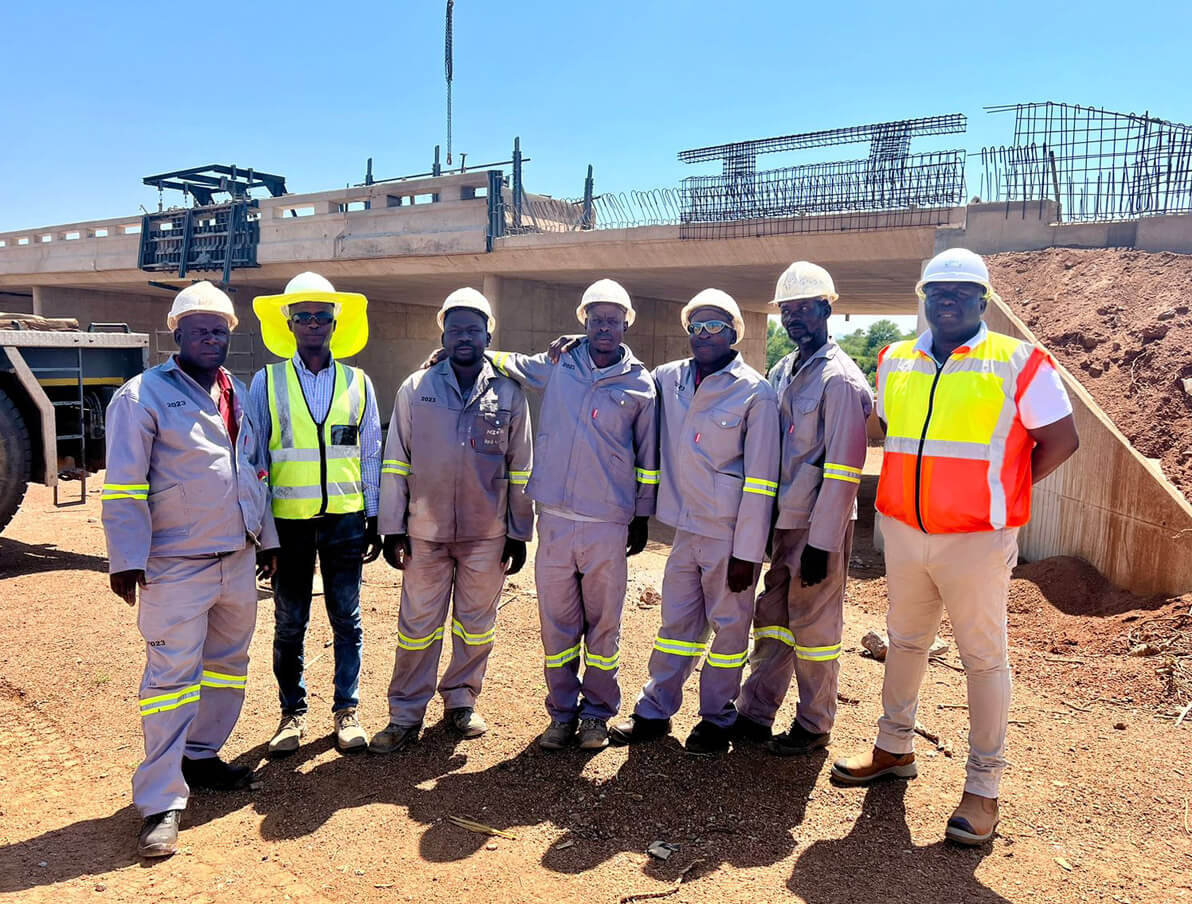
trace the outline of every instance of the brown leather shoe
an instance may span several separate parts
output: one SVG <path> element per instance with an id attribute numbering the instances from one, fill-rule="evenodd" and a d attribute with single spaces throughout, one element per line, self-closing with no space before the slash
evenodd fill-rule
<path id="1" fill-rule="evenodd" d="M 914 753 L 899 755 L 893 754 L 875 746 L 870 752 L 835 761 L 832 766 L 831 777 L 842 784 L 853 785 L 866 785 L 882 777 L 889 776 L 905 779 L 912 779 L 918 776 Z"/>
<path id="2" fill-rule="evenodd" d="M 999 821 L 998 799 L 984 797 L 965 791 L 960 803 L 948 821 L 946 829 L 946 838 L 956 843 L 968 846 L 980 845 L 992 838 Z"/>

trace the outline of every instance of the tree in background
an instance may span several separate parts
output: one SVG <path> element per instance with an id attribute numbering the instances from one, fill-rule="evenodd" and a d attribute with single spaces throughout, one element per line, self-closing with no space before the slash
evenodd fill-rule
<path id="1" fill-rule="evenodd" d="M 883 319 L 874 322 L 865 330 L 857 330 L 836 340 L 841 347 L 857 364 L 866 375 L 871 385 L 874 385 L 877 365 L 877 356 L 881 349 L 892 342 L 915 337 L 913 332 L 903 333 L 893 321 Z M 794 350 L 793 344 L 779 323 L 771 318 L 767 324 L 767 372 L 782 358 Z"/>
<path id="2" fill-rule="evenodd" d="M 794 345 L 780 324 L 775 319 L 767 318 L 766 358 L 766 374 L 768 374 L 771 368 L 786 355 L 794 350 Z"/>

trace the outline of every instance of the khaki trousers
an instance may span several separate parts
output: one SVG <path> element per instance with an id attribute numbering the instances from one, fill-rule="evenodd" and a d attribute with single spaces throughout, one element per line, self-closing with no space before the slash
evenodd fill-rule
<path id="1" fill-rule="evenodd" d="M 926 534 L 895 519 L 882 517 L 889 602 L 887 621 L 889 644 L 883 688 L 883 716 L 878 721 L 877 747 L 895 754 L 912 752 L 919 689 L 927 667 L 928 652 L 946 607 L 967 679 L 970 732 L 965 791 L 996 799 L 1005 762 L 1004 753 L 1011 686 L 1007 649 L 1007 600 L 1011 571 L 1017 560 L 1017 529 L 955 534 Z"/>

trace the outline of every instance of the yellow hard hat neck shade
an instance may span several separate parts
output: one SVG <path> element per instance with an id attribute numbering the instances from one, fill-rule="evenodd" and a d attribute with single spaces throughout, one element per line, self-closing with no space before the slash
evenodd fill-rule
<path id="1" fill-rule="evenodd" d="M 367 300 L 363 294 L 347 292 L 302 291 L 293 293 L 255 297 L 252 307 L 260 322 L 262 341 L 270 352 L 283 359 L 292 358 L 297 349 L 296 339 L 290 328 L 287 312 L 287 306 L 305 302 L 326 303 L 339 306 L 335 329 L 330 340 L 330 353 L 339 360 L 359 353 L 366 346 L 368 339 Z"/>

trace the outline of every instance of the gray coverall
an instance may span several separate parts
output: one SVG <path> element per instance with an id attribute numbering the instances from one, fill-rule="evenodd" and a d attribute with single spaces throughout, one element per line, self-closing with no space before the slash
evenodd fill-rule
<path id="1" fill-rule="evenodd" d="M 524 385 L 544 393 L 535 447 L 535 468 L 525 491 L 540 505 L 535 574 L 545 660 L 546 708 L 552 720 L 594 719 L 605 722 L 619 711 L 621 698 L 618 681 L 620 624 L 627 582 L 626 544 L 630 520 L 654 513 L 658 479 L 654 383 L 644 366 L 624 344 L 622 360 L 606 369 L 595 369 L 586 339 L 552 365 L 546 355 L 528 356 L 500 351 L 492 356 L 498 369 Z M 581 682 L 578 669 L 582 645 L 586 668 Z"/>
<path id="2" fill-rule="evenodd" d="M 775 390 L 738 355 L 727 366 L 696 383 L 696 364 L 690 359 L 663 364 L 654 370 L 660 414 L 661 478 L 656 517 L 677 529 L 662 584 L 661 624 L 649 662 L 649 680 L 636 704 L 635 713 L 649 719 L 668 719 L 680 709 L 684 682 L 707 650 L 700 678 L 700 717 L 723 728 L 731 725 L 737 716 L 734 706 L 747 657 L 757 575 L 762 561 L 778 484 L 779 422 Z M 734 594 L 727 586 L 729 557 L 759 564 L 749 588 Z"/>
<path id="3" fill-rule="evenodd" d="M 771 370 L 769 380 L 778 393 L 782 439 L 778 512 L 771 561 L 757 605 L 751 671 L 742 688 L 738 708 L 741 713 L 762 724 L 771 725 L 795 674 L 799 693 L 796 721 L 811 733 L 828 733 L 834 724 L 843 623 L 843 601 L 856 512 L 856 499 L 866 455 L 865 422 L 872 408 L 872 393 L 862 371 L 834 341 L 830 340 L 805 362 L 797 361 L 798 351 L 786 356 Z M 800 560 L 804 547 L 808 544 L 829 552 L 826 579 L 813 587 L 800 585 Z"/>
<path id="4" fill-rule="evenodd" d="M 133 778 L 133 802 L 144 816 L 185 807 L 189 791 L 181 773 L 182 756 L 198 759 L 216 756 L 238 720 L 246 685 L 249 647 L 256 617 L 255 545 L 274 549 L 278 544 L 269 505 L 267 475 L 260 461 L 256 433 L 242 406 L 248 395 L 243 384 L 231 376 L 238 433 L 234 448 L 215 401 L 171 359 L 128 381 L 115 395 L 107 408 L 107 469 L 102 498 L 102 520 L 107 541 L 110 573 L 143 569 L 147 583 L 141 592 L 138 626 L 146 642 L 147 662 L 139 692 L 146 756 Z"/>
<path id="5" fill-rule="evenodd" d="M 466 398 L 448 360 L 408 377 L 397 392 L 382 464 L 379 530 L 383 535 L 408 534 L 412 550 L 403 575 L 395 664 L 388 694 L 390 721 L 403 725 L 420 725 L 433 692 L 448 610 L 454 590 L 451 663 L 438 685 L 446 708 L 475 707 L 494 640 L 498 601 L 505 578 L 501 558 L 506 537 L 528 542 L 532 535 L 533 504 L 523 491 L 532 470 L 531 424 L 525 393 L 513 380 L 495 374 L 487 361 Z"/>

